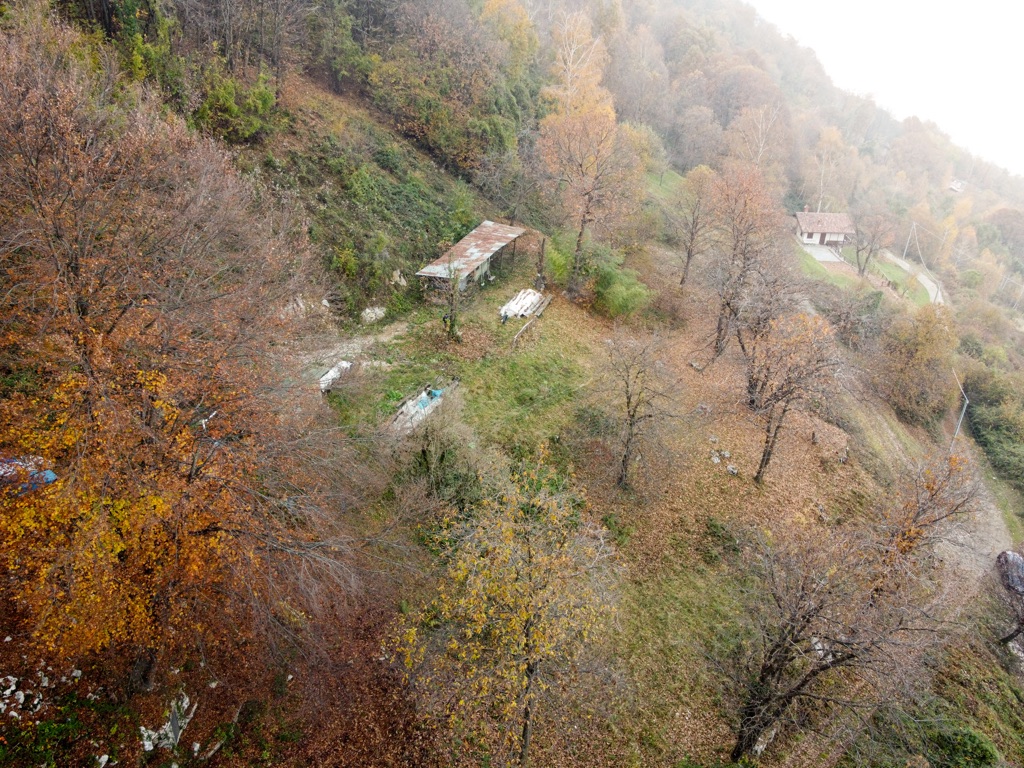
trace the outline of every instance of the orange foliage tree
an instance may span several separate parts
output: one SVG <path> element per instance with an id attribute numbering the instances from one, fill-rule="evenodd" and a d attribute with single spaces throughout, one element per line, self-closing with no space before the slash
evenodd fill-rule
<path id="1" fill-rule="evenodd" d="M 642 175 L 642 163 L 629 133 L 618 125 L 610 105 L 596 105 L 592 108 L 565 114 L 552 114 L 542 121 L 539 142 L 540 152 L 568 217 L 574 224 L 576 240 L 568 284 L 570 293 L 580 293 L 585 275 L 584 246 L 586 236 L 595 223 L 616 218 L 631 210 L 639 199 Z"/>
<path id="2" fill-rule="evenodd" d="M 268 382 L 271 347 L 296 263 L 286 241 L 248 215 L 251 195 L 222 152 L 166 119 L 137 95 L 114 96 L 103 77 L 91 76 L 76 60 L 84 41 L 65 27 L 41 26 L 31 34 L 3 35 L 0 44 L 0 263 L 0 455 L 41 457 L 54 467 L 59 481 L 31 493 L 4 492 L 0 499 L 0 561 L 8 606 L 39 651 L 54 660 L 68 660 L 108 649 L 134 667 L 136 684 L 150 684 L 161 652 L 201 640 L 250 639 L 258 622 L 294 634 L 308 615 L 317 577 L 343 577 L 344 536 L 329 512 L 329 493 L 300 455 L 319 451 L 303 443 Z"/>
<path id="3" fill-rule="evenodd" d="M 826 395 L 835 380 L 835 373 L 840 361 L 835 349 L 831 328 L 820 317 L 800 313 L 791 316 L 769 320 L 763 336 L 747 348 L 748 388 L 748 405 L 764 422 L 764 445 L 754 481 L 761 482 L 772 458 L 786 415 L 795 407 Z"/>
<path id="4" fill-rule="evenodd" d="M 556 61 L 553 70 L 556 83 L 545 92 L 553 104 L 553 111 L 541 121 L 538 147 L 553 192 L 559 200 L 577 235 L 568 284 L 569 294 L 578 294 L 582 287 L 585 270 L 584 257 L 585 238 L 592 225 L 601 222 L 609 224 L 636 208 L 642 195 L 643 166 L 638 135 L 617 123 L 610 93 L 599 85 L 606 56 L 601 39 L 593 37 L 588 17 L 581 13 L 565 15 L 555 30 Z"/>
<path id="5" fill-rule="evenodd" d="M 712 179 L 713 255 L 713 280 L 719 296 L 718 315 L 713 346 L 715 358 L 723 354 L 735 329 L 758 271 L 772 270 L 779 259 L 780 244 L 787 242 L 779 206 L 757 168 L 734 168 Z"/>

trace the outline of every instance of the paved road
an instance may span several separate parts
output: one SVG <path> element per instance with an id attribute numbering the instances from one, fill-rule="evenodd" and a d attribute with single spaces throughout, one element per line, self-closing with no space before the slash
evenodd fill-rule
<path id="1" fill-rule="evenodd" d="M 914 275 L 928 293 L 932 303 L 939 304 L 945 304 L 940 286 L 935 282 L 933 278 L 924 271 L 920 265 L 913 265 L 887 250 L 882 250 L 881 256 L 909 273 Z"/>

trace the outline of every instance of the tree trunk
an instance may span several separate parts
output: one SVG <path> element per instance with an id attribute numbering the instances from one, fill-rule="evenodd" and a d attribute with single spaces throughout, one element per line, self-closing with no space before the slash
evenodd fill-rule
<path id="1" fill-rule="evenodd" d="M 999 639 L 999 644 L 1006 644 L 1010 642 L 1020 635 L 1024 630 L 1024 621 L 1021 621 L 1012 632 L 1004 637 Z"/>
<path id="2" fill-rule="evenodd" d="M 622 456 L 619 475 L 617 481 L 617 485 L 622 488 L 629 488 L 628 478 L 629 474 L 629 468 L 632 460 L 633 446 L 635 436 L 631 430 L 625 441 L 623 454 Z"/>
<path id="3" fill-rule="evenodd" d="M 728 308 L 724 301 L 720 308 L 717 324 L 714 346 L 714 355 L 716 359 L 723 354 L 727 345 L 729 324 L 728 317 Z"/>
<path id="4" fill-rule="evenodd" d="M 688 252 L 685 259 L 684 263 L 684 267 L 679 285 L 681 286 L 685 285 L 688 277 L 688 273 L 690 269 L 692 259 L 692 255 Z"/>
<path id="5" fill-rule="evenodd" d="M 526 675 L 527 673 L 526 700 L 523 718 L 523 723 L 519 761 L 520 768 L 528 768 L 530 738 L 532 731 L 532 722 L 533 704 L 532 689 L 538 666 L 536 662 L 532 662 L 527 665 Z"/>
<path id="6" fill-rule="evenodd" d="M 736 742 L 730 756 L 730 762 L 737 762 L 745 756 L 751 754 L 757 745 L 761 737 L 770 727 L 773 723 L 771 718 L 767 718 L 761 713 L 765 707 L 764 702 L 754 702 L 744 706 L 741 715 L 740 725 Z"/>
<path id="7" fill-rule="evenodd" d="M 586 214 L 581 219 L 580 227 L 576 243 L 571 272 L 567 288 L 570 297 L 576 297 L 580 290 L 580 282 L 582 275 L 582 263 L 583 259 L 582 252 L 587 223 Z"/>
<path id="8" fill-rule="evenodd" d="M 784 418 L 789 406 L 787 403 L 783 409 L 777 420 L 773 418 L 774 412 L 774 407 L 769 414 L 766 427 L 764 448 L 757 472 L 754 479 L 759 485 L 762 481 L 773 454 L 779 434 L 781 430 Z"/>

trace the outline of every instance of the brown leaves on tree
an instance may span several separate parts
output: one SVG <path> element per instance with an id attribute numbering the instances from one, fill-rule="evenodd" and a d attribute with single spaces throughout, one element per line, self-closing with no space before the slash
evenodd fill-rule
<path id="1" fill-rule="evenodd" d="M 970 468 L 961 456 L 934 458 L 903 479 L 893 499 L 882 502 L 868 518 L 826 532 L 800 526 L 757 537 L 743 563 L 744 576 L 750 579 L 741 622 L 746 630 L 736 665 L 725 667 L 739 715 L 732 760 L 760 755 L 801 702 L 821 711 L 848 706 L 869 707 L 904 694 L 924 676 L 922 655 L 941 639 L 944 593 L 931 581 L 926 559 L 933 554 L 936 541 L 952 524 L 973 514 L 977 488 Z M 813 720 L 813 712 L 802 715 Z"/>
<path id="2" fill-rule="evenodd" d="M 60 480 L 37 492 L 2 496 L 0 559 L 24 629 L 47 658 L 68 659 L 108 649 L 119 650 L 123 668 L 144 658 L 140 683 L 149 683 L 159 654 L 194 642 L 250 639 L 258 626 L 295 638 L 328 583 L 347 583 L 346 540 L 334 515 L 338 492 L 305 462 L 331 453 L 295 437 L 296 407 L 284 408 L 271 386 L 271 343 L 284 329 L 283 310 L 301 247 L 266 227 L 252 227 L 254 199 L 223 153 L 160 115 L 140 94 L 112 94 L 74 58 L 76 35 L 59 26 L 41 31 L 36 39 L 0 37 L 0 187 L 0 280 L 0 369 L 6 382 L 0 400 L 0 450 L 5 455 L 39 455 L 51 464 Z"/>

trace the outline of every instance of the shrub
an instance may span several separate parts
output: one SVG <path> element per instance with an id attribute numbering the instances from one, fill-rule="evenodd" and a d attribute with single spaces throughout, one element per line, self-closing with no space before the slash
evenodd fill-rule
<path id="1" fill-rule="evenodd" d="M 551 240 L 547 243 L 545 258 L 547 270 L 550 276 L 554 282 L 564 284 L 568 279 L 572 261 L 570 252 L 559 247 L 555 240 Z"/>
<path id="2" fill-rule="evenodd" d="M 275 105 L 275 96 L 268 84 L 268 77 L 263 73 L 252 86 L 247 88 L 231 76 L 225 74 L 217 66 L 208 73 L 205 98 L 192 116 L 192 123 L 197 128 L 208 131 L 231 143 L 240 144 L 255 141 L 270 130 L 272 116 Z"/>
<path id="3" fill-rule="evenodd" d="M 612 267 L 602 270 L 596 284 L 596 306 L 612 318 L 631 315 L 650 304 L 651 292 L 639 279 L 638 275 L 634 270 Z"/>
<path id="4" fill-rule="evenodd" d="M 606 247 L 590 246 L 587 261 L 590 266 L 588 271 L 595 277 L 596 308 L 613 318 L 632 315 L 649 304 L 651 297 L 651 292 L 639 279 L 638 273 L 633 270 L 623 268 L 623 255 Z"/>
<path id="5" fill-rule="evenodd" d="M 998 751 L 990 739 L 983 734 L 968 728 L 956 728 L 935 733 L 930 739 L 934 748 L 929 750 L 928 758 L 932 768 L 981 768 L 999 765 L 1001 761 Z"/>
<path id="6" fill-rule="evenodd" d="M 1017 402 L 1008 401 L 997 405 L 979 405 L 970 407 L 970 421 L 972 430 L 995 468 L 1006 476 L 1016 487 L 1024 489 L 1024 410 Z"/>
<path id="7" fill-rule="evenodd" d="M 911 316 L 898 317 L 885 332 L 882 339 L 883 358 L 878 383 L 881 391 L 903 421 L 923 425 L 934 424 L 946 411 L 957 388 L 951 373 L 952 355 L 958 343 L 948 311 L 943 307 L 929 304 L 922 307 Z"/>

